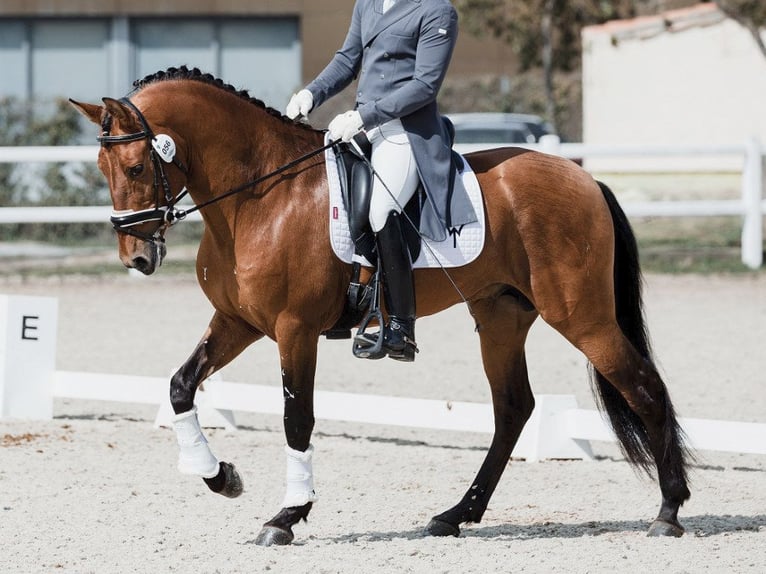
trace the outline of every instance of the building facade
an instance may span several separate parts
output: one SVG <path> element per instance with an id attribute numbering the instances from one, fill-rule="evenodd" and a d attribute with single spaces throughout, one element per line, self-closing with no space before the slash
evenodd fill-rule
<path id="1" fill-rule="evenodd" d="M 93 101 L 105 95 L 118 96 L 128 92 L 134 80 L 162 69 L 183 64 L 198 67 L 250 93 L 277 108 L 282 108 L 291 94 L 315 76 L 327 63 L 342 42 L 348 27 L 354 0 L 78 0 L 3 0 L 0 9 L 0 97 L 12 96 L 35 101 L 63 97 Z M 509 49 L 500 42 L 463 33 L 460 37 L 450 75 L 511 75 L 516 67 Z"/>

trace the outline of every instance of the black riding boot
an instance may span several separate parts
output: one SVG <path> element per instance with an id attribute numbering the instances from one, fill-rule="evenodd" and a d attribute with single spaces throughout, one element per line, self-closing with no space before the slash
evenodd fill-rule
<path id="1" fill-rule="evenodd" d="M 414 361 L 417 350 L 414 331 L 415 319 L 415 303 L 414 280 L 410 255 L 404 239 L 401 216 L 392 210 L 383 228 L 377 234 L 378 259 L 383 281 L 383 292 L 390 323 L 384 327 L 383 349 L 390 358 L 407 362 Z M 375 344 L 379 333 L 364 336 L 370 343 Z"/>

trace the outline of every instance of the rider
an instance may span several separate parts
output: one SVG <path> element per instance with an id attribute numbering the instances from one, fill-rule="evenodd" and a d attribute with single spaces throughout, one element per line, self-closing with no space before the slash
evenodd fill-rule
<path id="1" fill-rule="evenodd" d="M 383 348 L 390 358 L 413 362 L 417 349 L 414 330 L 416 314 L 412 264 L 403 234 L 402 208 L 414 194 L 421 179 L 428 199 L 422 207 L 420 233 L 437 242 L 446 239 L 447 227 L 476 222 L 476 216 L 461 184 L 455 179 L 454 194 L 450 192 L 454 178 L 448 130 L 437 109 L 436 97 L 446 73 L 457 37 L 457 12 L 448 0 L 357 0 L 344 44 L 320 75 L 304 89 L 293 95 L 287 106 L 286 115 L 293 119 L 304 116 L 346 87 L 358 76 L 355 109 L 336 116 L 328 126 L 330 138 L 348 142 L 363 129 L 372 146 L 371 164 L 375 173 L 369 211 L 370 226 L 375 233 L 389 323 L 384 326 Z M 379 335 L 373 333 L 360 343 L 375 344 Z"/>

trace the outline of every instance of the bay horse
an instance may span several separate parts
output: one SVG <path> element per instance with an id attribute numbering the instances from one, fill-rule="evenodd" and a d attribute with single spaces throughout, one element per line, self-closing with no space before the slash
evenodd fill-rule
<path id="1" fill-rule="evenodd" d="M 287 459 L 287 493 L 278 513 L 262 527 L 257 544 L 282 545 L 294 541 L 293 526 L 307 517 L 316 498 L 312 473 L 313 397 L 318 338 L 341 317 L 352 270 L 332 253 L 328 232 L 328 182 L 322 153 L 324 133 L 290 119 L 208 74 L 181 66 L 137 80 L 129 99 L 103 98 L 103 105 L 71 102 L 85 116 L 102 128 L 98 164 L 110 187 L 120 259 L 127 266 L 149 275 L 158 268 L 165 253 L 164 235 L 178 211 L 173 206 L 185 187 L 201 211 L 205 224 L 196 262 L 198 282 L 216 311 L 199 343 L 169 383 L 180 453 L 179 470 L 202 477 L 211 490 L 233 498 L 242 492 L 241 478 L 232 464 L 217 461 L 201 432 L 194 407 L 195 392 L 201 382 L 264 336 L 276 341 L 280 355 Z M 455 506 L 431 518 L 424 532 L 435 536 L 459 535 L 461 524 L 480 522 L 534 403 L 525 359 L 525 339 L 538 315 L 588 358 L 600 407 L 606 411 L 627 460 L 638 469 L 656 473 L 661 493 L 660 512 L 647 531 L 650 536 L 682 536 L 677 511 L 690 495 L 686 471 L 688 455 L 666 386 L 655 366 L 643 315 L 639 261 L 634 234 L 613 193 L 572 161 L 526 149 L 498 148 L 465 156 L 482 188 L 486 217 L 486 246 L 472 263 L 449 270 L 454 284 L 438 268 L 415 271 L 418 316 L 431 315 L 462 301 L 454 285 L 464 294 L 477 323 L 483 366 L 491 388 L 495 430 L 486 457 L 468 491 Z"/>

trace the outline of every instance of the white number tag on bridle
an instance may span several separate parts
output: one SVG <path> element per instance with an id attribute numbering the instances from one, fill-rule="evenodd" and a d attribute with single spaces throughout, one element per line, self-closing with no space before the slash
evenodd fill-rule
<path id="1" fill-rule="evenodd" d="M 176 146 L 174 140 L 169 136 L 165 134 L 158 134 L 151 142 L 154 149 L 166 163 L 171 163 L 175 157 L 176 151 Z"/>

